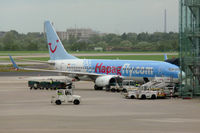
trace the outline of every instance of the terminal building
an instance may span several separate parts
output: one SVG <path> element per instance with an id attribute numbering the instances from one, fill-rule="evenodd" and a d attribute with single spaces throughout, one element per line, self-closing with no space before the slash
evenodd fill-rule
<path id="1" fill-rule="evenodd" d="M 179 0 L 180 7 L 179 11 L 180 15 L 179 21 L 179 25 L 180 39 L 179 37 L 180 43 L 180 67 L 183 72 L 185 72 L 185 75 L 181 75 L 181 83 L 179 90 L 181 96 L 183 97 L 187 97 L 189 96 L 193 97 L 200 96 L 200 0 Z"/>
<path id="2" fill-rule="evenodd" d="M 78 39 L 88 39 L 92 36 L 95 35 L 99 35 L 99 33 L 95 31 L 91 30 L 93 29 L 89 29 L 79 28 L 81 29 L 74 28 L 76 29 L 70 28 L 72 29 L 68 29 L 65 31 L 57 31 L 57 33 L 61 40 L 69 40 L 71 36 L 72 37 Z"/>

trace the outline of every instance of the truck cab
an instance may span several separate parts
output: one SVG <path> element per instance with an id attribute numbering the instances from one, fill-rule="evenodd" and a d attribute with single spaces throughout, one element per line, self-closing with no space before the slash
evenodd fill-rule
<path id="1" fill-rule="evenodd" d="M 74 95 L 73 96 L 72 91 L 71 89 L 59 89 L 57 90 L 56 91 L 56 96 L 52 96 L 51 103 L 55 103 L 57 105 L 61 105 L 63 103 L 72 103 L 76 105 L 80 104 L 81 98 L 82 97 L 78 95 Z"/>

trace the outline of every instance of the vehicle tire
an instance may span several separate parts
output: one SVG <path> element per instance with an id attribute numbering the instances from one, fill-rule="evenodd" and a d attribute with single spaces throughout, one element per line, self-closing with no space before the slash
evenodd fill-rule
<path id="1" fill-rule="evenodd" d="M 73 86 L 68 86 L 68 89 L 71 89 L 72 87 Z"/>
<path id="2" fill-rule="evenodd" d="M 112 87 L 111 92 L 115 92 L 116 91 L 114 87 L 113 89 Z"/>
<path id="3" fill-rule="evenodd" d="M 77 99 L 76 98 L 73 102 L 75 106 L 76 105 L 80 104 L 80 101 Z"/>
<path id="4" fill-rule="evenodd" d="M 55 101 L 56 105 L 61 105 L 62 101 L 61 103 L 61 100 L 57 100 Z"/>
<path id="5" fill-rule="evenodd" d="M 98 90 L 103 90 L 103 87 L 99 87 Z"/>
<path id="6" fill-rule="evenodd" d="M 127 93 L 127 90 L 125 89 L 121 90 L 125 93 Z"/>
<path id="7" fill-rule="evenodd" d="M 120 92 L 119 88 L 118 90 L 117 88 L 117 92 Z"/>
<path id="8" fill-rule="evenodd" d="M 142 98 L 143 100 L 147 98 L 146 97 L 144 94 L 141 96 L 141 100 Z"/>
<path id="9" fill-rule="evenodd" d="M 130 96 L 131 99 L 135 99 L 135 96 L 133 95 Z"/>
<path id="10" fill-rule="evenodd" d="M 95 85 L 94 88 L 94 90 L 98 90 L 98 86 Z"/>
<path id="11" fill-rule="evenodd" d="M 49 88 L 46 88 L 47 91 Z"/>
<path id="12" fill-rule="evenodd" d="M 151 97 L 151 99 L 156 99 L 156 95 L 153 94 Z"/>
<path id="13" fill-rule="evenodd" d="M 32 90 L 32 87 L 30 87 L 30 90 Z"/>

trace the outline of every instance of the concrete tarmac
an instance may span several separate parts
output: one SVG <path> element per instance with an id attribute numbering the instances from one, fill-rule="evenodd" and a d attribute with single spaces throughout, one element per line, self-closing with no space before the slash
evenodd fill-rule
<path id="1" fill-rule="evenodd" d="M 16 76 L 0 77 L 0 133 L 74 133 L 200 133 L 200 100 L 198 99 L 187 100 L 177 99 L 149 100 L 137 100 L 125 99 L 118 93 L 112 93 L 101 91 L 93 91 L 93 83 L 89 82 L 75 82 L 76 87 L 74 91 L 75 94 L 82 96 L 82 101 L 80 105 L 65 104 L 58 106 L 50 103 L 51 97 L 56 91 L 36 90 L 30 90 L 27 86 L 27 81 Z M 22 78 L 26 80 L 26 76 Z"/>

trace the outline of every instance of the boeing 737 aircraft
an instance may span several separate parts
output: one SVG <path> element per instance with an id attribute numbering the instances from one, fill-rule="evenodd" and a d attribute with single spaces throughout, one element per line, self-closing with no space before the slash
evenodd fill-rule
<path id="1" fill-rule="evenodd" d="M 86 59 L 80 59 L 71 55 L 66 51 L 55 30 L 50 21 L 45 21 L 44 25 L 47 39 L 48 46 L 50 57 L 49 63 L 55 66 L 55 70 L 32 69 L 28 68 L 24 68 L 18 67 L 10 55 L 10 58 L 15 68 L 19 69 L 32 70 L 42 71 L 57 72 L 79 80 L 89 80 L 94 81 L 95 85 L 95 89 L 101 89 L 104 87 L 109 87 L 110 84 L 116 82 L 117 78 L 129 79 L 134 80 L 138 82 L 147 82 L 152 79 L 156 77 L 167 77 L 172 78 L 175 83 L 178 83 L 180 74 L 180 70 L 178 66 L 165 62 L 159 61 L 125 60 L 108 60 Z"/>

